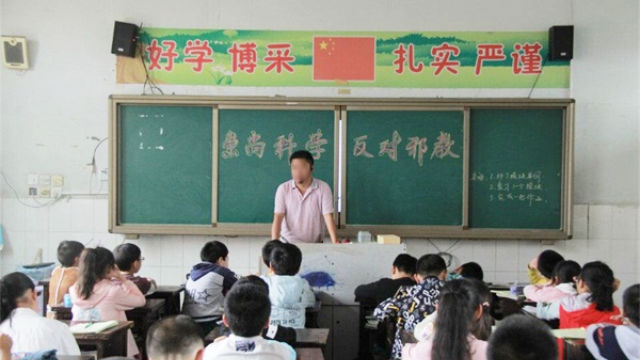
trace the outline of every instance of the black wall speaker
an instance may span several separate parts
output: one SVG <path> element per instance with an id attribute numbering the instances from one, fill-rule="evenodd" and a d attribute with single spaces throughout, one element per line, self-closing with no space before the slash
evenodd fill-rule
<path id="1" fill-rule="evenodd" d="M 573 40 L 574 26 L 552 26 L 549 30 L 549 60 L 571 60 L 573 57 Z"/>
<path id="2" fill-rule="evenodd" d="M 133 24 L 115 21 L 114 28 L 112 46 L 111 52 L 117 55 L 121 55 L 131 57 L 135 57 L 136 51 L 137 38 L 139 29 L 137 25 Z"/>

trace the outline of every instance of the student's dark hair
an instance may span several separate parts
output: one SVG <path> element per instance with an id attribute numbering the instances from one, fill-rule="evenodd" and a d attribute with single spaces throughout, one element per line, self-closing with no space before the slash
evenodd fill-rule
<path id="1" fill-rule="evenodd" d="M 477 321 L 473 321 L 470 329 L 472 333 L 477 339 L 487 341 L 491 334 L 494 323 L 494 319 L 491 313 L 491 308 L 493 304 L 493 294 L 485 283 L 480 280 L 469 278 L 469 280 L 480 298 L 482 307 L 482 316 Z"/>
<path id="2" fill-rule="evenodd" d="M 580 265 L 576 262 L 572 260 L 563 260 L 558 263 L 555 267 L 553 273 L 554 278 L 557 278 L 558 283 L 573 283 L 575 277 L 579 275 L 581 271 Z"/>
<path id="3" fill-rule="evenodd" d="M 596 310 L 603 311 L 610 311 L 614 309 L 613 292 L 615 291 L 614 286 L 614 277 L 613 272 L 608 265 L 600 261 L 588 262 L 583 266 L 579 277 L 583 280 L 590 290 L 590 294 L 589 301 L 596 304 Z"/>
<path id="4" fill-rule="evenodd" d="M 259 335 L 266 325 L 270 315 L 271 307 L 269 296 L 260 287 L 253 284 L 247 284 L 243 285 L 234 285 L 226 295 L 224 302 L 224 311 L 230 328 L 233 334 L 243 337 L 251 337 Z"/>
<path id="5" fill-rule="evenodd" d="M 312 155 L 309 151 L 305 150 L 297 150 L 290 155 L 289 161 L 290 165 L 294 159 L 303 159 L 309 163 L 311 168 L 313 169 L 314 165 L 314 159 Z"/>
<path id="6" fill-rule="evenodd" d="M 416 269 L 417 259 L 409 254 L 400 254 L 394 259 L 393 266 L 395 267 L 400 271 L 410 275 L 414 275 L 416 273 Z"/>
<path id="7" fill-rule="evenodd" d="M 558 357 L 557 343 L 548 326 L 543 322 L 533 317 L 519 314 L 508 316 L 508 317 L 501 321 L 492 335 L 489 341 L 487 353 L 488 360 L 556 360 Z"/>
<path id="8" fill-rule="evenodd" d="M 146 347 L 148 355 L 150 359 L 169 357 L 168 355 L 172 355 L 183 354 L 185 351 L 194 349 L 195 347 L 202 348 L 204 345 L 203 340 L 200 336 L 200 328 L 188 315 L 179 315 L 165 318 L 156 322 L 149 328 L 146 339 Z"/>
<path id="9" fill-rule="evenodd" d="M 12 312 L 17 308 L 17 303 L 25 294 L 29 290 L 35 290 L 34 282 L 26 275 L 20 272 L 14 272 L 4 276 L 0 280 L 0 323 L 11 316 Z"/>
<path id="10" fill-rule="evenodd" d="M 88 299 L 92 294 L 95 284 L 106 277 L 108 273 L 115 265 L 115 260 L 112 252 L 105 248 L 101 247 L 94 248 L 87 248 L 84 250 L 80 260 L 79 273 L 77 284 L 79 294 L 81 298 Z"/>
<path id="11" fill-rule="evenodd" d="M 208 261 L 206 262 L 216 263 L 219 258 L 226 259 L 229 253 L 227 247 L 222 242 L 216 241 L 210 241 L 205 244 L 201 250 L 200 255 L 202 261 Z"/>
<path id="12" fill-rule="evenodd" d="M 272 250 L 276 247 L 281 245 L 284 243 L 278 239 L 274 239 L 267 242 L 263 245 L 262 250 L 262 259 L 264 264 L 268 267 L 270 266 L 269 262 Z"/>
<path id="13" fill-rule="evenodd" d="M 70 267 L 75 265 L 75 258 L 79 257 L 84 249 L 84 245 L 78 241 L 68 240 L 64 240 L 59 243 L 57 250 L 57 258 L 61 265 L 65 267 Z"/>
<path id="14" fill-rule="evenodd" d="M 482 281 L 484 276 L 482 267 L 478 263 L 474 262 L 468 262 L 460 266 L 461 270 L 460 275 L 464 278 L 474 279 Z"/>
<path id="15" fill-rule="evenodd" d="M 134 262 L 141 259 L 141 250 L 137 245 L 129 243 L 126 243 L 118 245 L 113 252 L 116 264 L 121 271 L 129 271 L 131 268 Z"/>
<path id="16" fill-rule="evenodd" d="M 477 286 L 472 283 L 477 280 L 463 279 L 458 279 L 447 282 L 440 291 L 438 303 L 438 313 L 435 324 L 431 358 L 435 360 L 467 360 L 471 358 L 469 342 L 469 337 L 473 325 L 475 312 L 478 308 L 485 300 L 481 294 L 477 292 Z"/>
<path id="17" fill-rule="evenodd" d="M 640 284 L 634 284 L 626 289 L 623 295 L 623 308 L 624 316 L 632 323 L 636 326 L 640 326 Z"/>
<path id="18" fill-rule="evenodd" d="M 548 249 L 540 253 L 538 257 L 538 263 L 537 267 L 539 272 L 546 278 L 551 279 L 553 275 L 553 271 L 557 263 L 564 260 L 563 256 L 553 250 Z"/>
<path id="19" fill-rule="evenodd" d="M 446 264 L 444 259 L 440 256 L 436 254 L 427 254 L 420 257 L 417 262 L 416 267 L 416 273 L 422 277 L 431 276 L 435 276 L 439 275 L 442 271 L 446 271 Z"/>
<path id="20" fill-rule="evenodd" d="M 268 285 L 263 279 L 258 276 L 254 275 L 248 275 L 241 278 L 237 281 L 235 282 L 233 286 L 244 286 L 248 285 L 255 286 L 260 289 L 264 291 L 268 296 L 269 293 L 269 289 Z"/>
<path id="21" fill-rule="evenodd" d="M 302 254 L 299 248 L 293 244 L 286 243 L 273 249 L 271 253 L 270 262 L 274 272 L 277 275 L 296 275 L 299 271 L 302 259 Z"/>

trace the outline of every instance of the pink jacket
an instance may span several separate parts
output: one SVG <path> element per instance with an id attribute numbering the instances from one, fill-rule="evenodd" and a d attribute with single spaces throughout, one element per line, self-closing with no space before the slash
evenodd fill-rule
<path id="1" fill-rule="evenodd" d="M 576 291 L 572 283 L 563 283 L 556 285 L 529 285 L 525 287 L 523 291 L 525 296 L 532 301 L 537 302 L 543 302 L 548 303 L 556 301 L 576 294 Z"/>
<path id="2" fill-rule="evenodd" d="M 72 314 L 73 312 L 73 321 L 108 321 L 113 320 L 124 321 L 128 320 L 124 311 L 143 306 L 146 304 L 146 299 L 137 286 L 132 282 L 128 280 L 123 283 L 119 281 L 103 279 L 94 285 L 93 291 L 91 295 L 88 299 L 82 299 L 78 291 L 77 283 L 71 287 L 69 292 L 73 303 Z M 132 357 L 140 353 L 130 330 L 128 333 L 128 340 L 127 357 Z"/>
<path id="3" fill-rule="evenodd" d="M 431 359 L 432 339 L 427 339 L 414 344 L 406 344 L 402 350 L 402 359 L 414 360 L 426 360 Z M 485 341 L 476 339 L 472 334 L 469 338 L 469 344 L 471 360 L 487 360 L 487 351 L 488 343 Z"/>

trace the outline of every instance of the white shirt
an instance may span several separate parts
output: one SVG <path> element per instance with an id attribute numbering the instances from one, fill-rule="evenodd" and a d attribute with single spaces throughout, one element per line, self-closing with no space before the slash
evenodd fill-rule
<path id="1" fill-rule="evenodd" d="M 561 299 L 548 304 L 539 305 L 536 310 L 536 315 L 539 319 L 548 320 L 558 319 L 560 316 L 560 305 L 567 311 L 574 311 L 583 309 L 588 307 L 591 303 L 589 300 L 591 294 L 587 292 L 584 293 L 578 294 Z"/>
<path id="2" fill-rule="evenodd" d="M 22 353 L 30 353 L 40 351 L 56 349 L 58 355 L 80 355 L 80 350 L 76 341 L 68 326 L 61 322 L 43 317 L 32 309 L 26 308 L 16 308 L 11 316 L 0 324 L 0 332 L 4 333 L 10 336 L 13 342 L 11 352 L 15 354 Z"/>
<path id="3" fill-rule="evenodd" d="M 315 294 L 307 281 L 298 275 L 291 276 L 283 275 L 274 275 L 270 276 L 263 276 L 262 278 L 268 285 L 271 304 L 270 324 L 296 328 L 304 328 L 306 320 L 306 308 L 315 305 Z"/>
<path id="4" fill-rule="evenodd" d="M 207 346 L 204 351 L 203 360 L 224 360 L 247 359 L 272 360 L 296 360 L 296 354 L 293 348 L 288 344 L 271 340 L 267 340 L 259 336 L 247 338 L 231 335 L 227 338 L 213 343 Z"/>

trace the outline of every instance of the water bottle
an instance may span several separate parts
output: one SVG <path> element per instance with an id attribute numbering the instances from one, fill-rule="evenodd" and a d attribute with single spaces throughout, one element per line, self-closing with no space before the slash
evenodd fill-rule
<path id="1" fill-rule="evenodd" d="M 67 308 L 71 308 L 73 305 L 71 298 L 69 294 L 65 294 L 63 297 L 63 306 Z"/>

